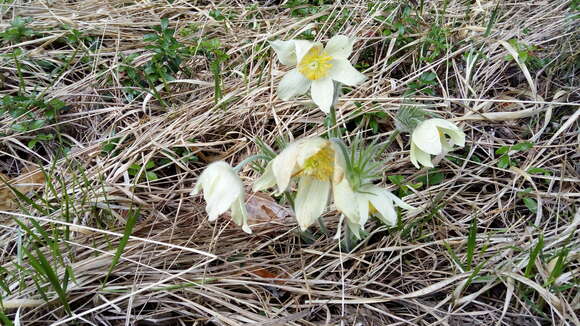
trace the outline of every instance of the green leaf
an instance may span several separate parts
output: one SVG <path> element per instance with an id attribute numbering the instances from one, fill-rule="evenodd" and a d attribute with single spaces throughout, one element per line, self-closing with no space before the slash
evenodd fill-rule
<path id="1" fill-rule="evenodd" d="M 534 268 L 536 259 L 539 255 L 543 249 L 544 245 L 544 243 L 543 234 L 540 234 L 538 241 L 538 242 L 535 247 L 531 250 L 527 265 L 525 270 L 524 275 L 526 278 L 531 279 L 532 277 L 532 272 Z"/>
<path id="2" fill-rule="evenodd" d="M 137 164 L 132 164 L 127 170 L 129 174 L 129 175 L 134 176 L 140 171 L 141 167 L 141 165 Z"/>
<path id="3" fill-rule="evenodd" d="M 34 130 L 39 129 L 45 126 L 45 124 L 46 120 L 42 119 L 38 119 L 40 120 L 35 120 L 31 122 L 29 131 L 30 130 Z"/>
<path id="4" fill-rule="evenodd" d="M 478 218 L 474 217 L 471 224 L 467 241 L 467 253 L 465 265 L 466 271 L 467 271 L 471 270 L 471 266 L 473 261 L 473 257 L 475 250 L 476 245 L 477 227 L 477 219 Z"/>
<path id="5" fill-rule="evenodd" d="M 167 29 L 169 25 L 169 21 L 168 18 L 162 18 L 161 21 L 160 25 L 162 30 L 166 30 Z"/>
<path id="6" fill-rule="evenodd" d="M 543 174 L 547 176 L 547 175 L 551 175 L 552 173 L 551 171 L 543 168 L 532 167 L 526 171 L 531 174 Z"/>
<path id="7" fill-rule="evenodd" d="M 66 103 L 58 99 L 51 99 L 47 104 L 52 108 L 58 111 L 59 110 L 63 109 L 66 105 Z"/>
<path id="8" fill-rule="evenodd" d="M 502 146 L 496 150 L 495 153 L 498 155 L 502 155 L 508 153 L 511 147 L 509 146 Z"/>
<path id="9" fill-rule="evenodd" d="M 508 168 L 510 165 L 511 161 L 509 157 L 509 156 L 504 154 L 504 155 L 501 156 L 498 162 L 498 167 L 504 169 Z"/>
<path id="10" fill-rule="evenodd" d="M 140 207 L 135 211 L 129 211 L 127 222 L 123 234 L 123 236 L 119 242 L 115 255 L 112 260 L 111 264 L 107 273 L 105 276 L 105 280 L 101 283 L 104 285 L 108 282 L 106 281 L 119 261 L 122 254 L 125 248 L 132 233 L 134 227 L 140 214 Z"/>
<path id="11" fill-rule="evenodd" d="M 143 36 L 143 41 L 147 42 L 151 42 L 155 41 L 159 38 L 157 34 L 147 34 Z M 135 58 L 129 58 L 129 57 L 127 58 L 128 62 L 130 62 Z"/>
<path id="12" fill-rule="evenodd" d="M 517 144 L 511 147 L 513 148 L 510 149 L 517 151 L 524 151 L 530 149 L 534 146 L 534 144 L 530 142 L 523 142 L 518 144 Z"/>
<path id="13" fill-rule="evenodd" d="M 524 196 L 523 201 L 525 205 L 531 212 L 536 213 L 537 213 L 538 205 L 535 199 L 527 197 L 525 197 Z"/>
<path id="14" fill-rule="evenodd" d="M 390 182 L 396 185 L 400 185 L 399 186 L 403 184 L 405 178 L 401 175 L 391 175 L 387 177 Z"/>
<path id="15" fill-rule="evenodd" d="M 570 250 L 570 248 L 564 248 L 559 251 L 557 260 L 555 265 L 549 277 L 546 285 L 551 286 L 555 281 L 562 273 L 563 272 L 565 267 L 566 267 L 566 259 Z"/>
<path id="16" fill-rule="evenodd" d="M 417 180 L 418 181 L 426 185 L 427 186 L 431 186 L 439 184 L 444 180 L 444 174 L 440 172 L 437 172 L 437 170 L 433 170 L 428 172 L 425 176 L 418 177 Z"/>
<path id="17" fill-rule="evenodd" d="M 156 173 L 149 171 L 148 170 L 145 174 L 148 181 L 153 181 L 158 180 L 158 175 L 157 177 Z"/>
<path id="18" fill-rule="evenodd" d="M 430 82 L 435 80 L 437 76 L 435 73 L 431 72 L 426 72 L 421 75 L 420 79 L 425 82 Z"/>
<path id="19" fill-rule="evenodd" d="M 155 161 L 150 160 L 146 163 L 145 168 L 146 169 L 151 169 L 155 167 L 156 166 L 154 162 Z"/>

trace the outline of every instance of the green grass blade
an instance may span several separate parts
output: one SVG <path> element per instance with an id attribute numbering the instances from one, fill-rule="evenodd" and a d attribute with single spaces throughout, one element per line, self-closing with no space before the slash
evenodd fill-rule
<path id="1" fill-rule="evenodd" d="M 468 236 L 467 245 L 467 253 L 465 265 L 467 271 L 471 270 L 472 266 L 473 258 L 476 245 L 477 227 L 477 218 L 473 218 L 470 228 Z"/>
<path id="2" fill-rule="evenodd" d="M 525 270 L 524 275 L 526 278 L 530 279 L 532 275 L 532 272 L 534 269 L 535 262 L 537 258 L 543 250 L 544 244 L 543 234 L 541 234 L 538 241 L 537 245 L 531 250 L 529 258 L 528 263 Z"/>
<path id="3" fill-rule="evenodd" d="M 0 321 L 2 325 L 9 326 L 14 326 L 13 322 L 5 315 L 1 309 L 0 310 Z"/>
<path id="4" fill-rule="evenodd" d="M 115 267 L 119 261 L 122 253 L 128 242 L 130 236 L 136 223 L 137 219 L 140 215 L 140 208 L 135 212 L 129 212 L 128 217 L 123 236 L 119 242 L 115 255 L 112 260 L 111 264 L 102 284 L 105 285 L 110 275 Z"/>

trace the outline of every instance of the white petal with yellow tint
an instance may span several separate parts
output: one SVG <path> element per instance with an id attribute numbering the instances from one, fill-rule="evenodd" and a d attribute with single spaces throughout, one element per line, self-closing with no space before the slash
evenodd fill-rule
<path id="1" fill-rule="evenodd" d="M 378 214 L 385 223 L 389 225 L 396 225 L 397 219 L 397 215 L 391 199 L 384 193 L 389 191 L 375 186 L 372 187 L 367 190 L 372 194 L 367 195 L 370 202 L 375 208 L 377 210 Z"/>
<path id="2" fill-rule="evenodd" d="M 296 160 L 298 165 L 300 166 L 304 165 L 306 161 L 312 156 L 319 152 L 320 150 L 329 145 L 329 141 L 324 139 L 320 137 L 310 137 L 308 138 L 304 138 L 297 141 L 296 143 L 299 148 Z"/>
<path id="3" fill-rule="evenodd" d="M 307 92 L 312 82 L 303 75 L 296 69 L 292 69 L 284 75 L 279 85 L 278 90 L 278 97 L 283 100 L 288 100 L 295 96 L 301 95 Z"/>
<path id="4" fill-rule="evenodd" d="M 357 201 L 353 199 L 355 199 L 356 195 L 353 191 L 347 179 L 345 177 L 341 182 L 333 186 L 333 191 L 334 203 L 337 209 L 345 215 L 347 219 L 354 223 L 359 223 L 359 211 L 357 205 Z"/>
<path id="5" fill-rule="evenodd" d="M 272 171 L 276 180 L 279 190 L 279 192 L 284 192 L 288 186 L 291 178 L 295 171 L 296 167 L 296 163 L 297 157 L 299 153 L 299 142 L 295 142 L 290 144 L 277 156 L 271 161 L 272 167 Z"/>
<path id="6" fill-rule="evenodd" d="M 365 81 L 366 77 L 352 66 L 352 65 L 347 59 L 341 58 L 330 60 L 332 66 L 329 71 L 329 75 L 332 79 L 342 83 L 349 86 L 354 86 L 359 84 Z"/>
<path id="7" fill-rule="evenodd" d="M 296 40 L 294 41 L 296 54 L 297 63 L 301 62 L 303 57 L 309 52 L 312 47 L 317 46 L 322 47 L 322 44 L 318 42 L 315 43 L 311 41 L 305 40 Z"/>
<path id="8" fill-rule="evenodd" d="M 430 119 L 424 121 L 417 126 L 413 132 L 411 137 L 411 141 L 422 151 L 434 155 L 439 155 L 442 151 L 442 147 L 440 139 L 439 131 L 437 128 L 438 124 L 437 119 Z"/>
<path id="9" fill-rule="evenodd" d="M 325 210 L 328 200 L 331 186 L 330 182 L 320 180 L 307 176 L 302 176 L 299 181 L 299 185 L 295 202 L 295 211 L 297 220 L 302 231 L 304 231 L 317 220 Z"/>
<path id="10" fill-rule="evenodd" d="M 314 80 L 312 81 L 311 90 L 311 96 L 314 102 L 323 112 L 328 113 L 332 104 L 334 97 L 334 81 L 330 78 L 321 78 L 323 79 Z"/>
<path id="11" fill-rule="evenodd" d="M 356 202 L 359 214 L 359 225 L 360 223 L 362 229 L 364 229 L 364 225 L 365 225 L 369 218 L 369 194 L 359 193 L 356 194 L 358 195 L 354 198 Z"/>
<path id="12" fill-rule="evenodd" d="M 351 55 L 353 48 L 354 40 L 347 37 L 343 35 L 336 35 L 329 40 L 324 50 L 331 56 L 335 58 L 341 58 L 346 59 Z"/>
<path id="13" fill-rule="evenodd" d="M 207 204 L 206 209 L 210 221 L 217 219 L 217 217 L 225 212 L 231 207 L 235 200 L 243 196 L 243 185 L 240 179 L 230 166 L 230 165 L 223 161 L 220 161 L 209 164 L 201 174 L 193 190 L 192 194 L 197 194 L 202 188 L 204 198 Z"/>
<path id="14" fill-rule="evenodd" d="M 248 216 L 246 208 L 244 205 L 243 198 L 245 196 L 241 196 L 236 200 L 235 200 L 231 207 L 231 215 L 232 219 L 236 224 L 241 226 L 243 231 L 249 234 L 253 233 L 248 224 Z"/>
<path id="15" fill-rule="evenodd" d="M 276 53 L 281 63 L 285 65 L 296 65 L 297 61 L 295 41 L 294 40 L 284 41 L 280 40 L 277 40 L 269 42 L 272 48 Z"/>
<path id="16" fill-rule="evenodd" d="M 435 126 L 443 133 L 449 136 L 454 144 L 463 147 L 465 143 L 465 135 L 463 131 L 457 126 L 451 122 L 447 120 L 443 119 L 430 119 Z"/>
<path id="17" fill-rule="evenodd" d="M 422 151 L 416 146 L 414 142 L 411 142 L 410 157 L 411 161 L 415 167 L 419 169 L 421 168 L 419 164 L 420 163 L 425 166 L 433 168 L 434 167 L 431 161 L 430 155 Z"/>
<path id="18" fill-rule="evenodd" d="M 387 193 L 385 193 L 387 197 L 389 197 L 395 204 L 395 206 L 397 206 L 406 210 L 412 210 L 416 209 L 416 208 L 408 204 L 398 197 L 390 192 L 386 190 L 384 191 Z"/>
<path id="19" fill-rule="evenodd" d="M 333 178 L 332 179 L 333 184 L 337 184 L 341 182 L 345 176 L 346 166 L 346 162 L 343 151 L 339 145 L 335 142 L 331 142 L 331 147 L 335 153 L 334 164 Z"/>

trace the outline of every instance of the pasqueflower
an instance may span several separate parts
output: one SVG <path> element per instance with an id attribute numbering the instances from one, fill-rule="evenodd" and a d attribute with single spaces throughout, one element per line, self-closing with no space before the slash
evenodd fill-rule
<path id="1" fill-rule="evenodd" d="M 431 160 L 431 155 L 437 155 L 452 150 L 453 146 L 457 145 L 461 147 L 465 146 L 465 135 L 461 129 L 449 121 L 442 119 L 429 119 L 420 123 L 414 130 L 411 136 L 411 150 L 410 148 L 411 162 L 418 168 L 420 168 L 419 163 L 428 167 L 433 167 Z"/>
<path id="2" fill-rule="evenodd" d="M 236 224 L 241 225 L 243 230 L 247 233 L 253 233 L 248 225 L 248 217 L 245 205 L 245 195 L 242 181 L 230 165 L 223 161 L 218 161 L 208 165 L 201 174 L 191 194 L 196 196 L 202 189 L 204 198 L 207 204 L 206 211 L 209 216 L 209 221 L 215 221 L 219 215 L 225 213 L 229 208 L 232 219 Z"/>
<path id="3" fill-rule="evenodd" d="M 334 99 L 334 81 L 347 85 L 353 86 L 361 83 L 367 78 L 355 69 L 347 58 L 352 54 L 354 40 L 342 35 L 338 35 L 331 38 L 325 47 L 319 42 L 313 42 L 305 40 L 297 40 L 283 41 L 277 40 L 270 43 L 277 54 L 281 63 L 285 65 L 296 65 L 296 67 L 284 75 L 278 87 L 278 95 L 281 99 L 286 100 L 305 93 L 310 89 L 312 99 L 323 112 L 329 112 Z"/>
<path id="4" fill-rule="evenodd" d="M 344 177 L 345 163 L 341 151 L 335 143 L 318 137 L 312 137 L 299 140 L 291 144 L 286 148 L 268 164 L 262 177 L 256 181 L 253 187 L 253 191 L 260 191 L 274 186 L 278 186 L 278 193 L 284 192 L 289 186 L 292 178 L 298 178 L 298 188 L 295 199 L 294 207 L 297 220 L 302 230 L 306 230 L 324 211 L 327 206 L 332 185 L 341 181 Z"/>
<path id="5" fill-rule="evenodd" d="M 356 191 L 352 189 L 347 179 L 345 177 L 341 182 L 334 187 L 334 200 L 336 208 L 343 213 L 345 217 L 350 229 L 357 238 L 360 238 L 359 231 L 364 230 L 364 227 L 370 216 L 374 216 L 378 218 L 386 225 L 395 225 L 397 221 L 397 214 L 395 208 L 397 206 L 408 210 L 414 208 L 407 204 L 399 198 L 387 190 L 373 184 L 369 184 L 359 187 Z"/>

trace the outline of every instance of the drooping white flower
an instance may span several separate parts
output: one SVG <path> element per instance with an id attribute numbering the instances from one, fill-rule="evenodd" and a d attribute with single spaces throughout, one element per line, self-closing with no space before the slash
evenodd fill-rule
<path id="1" fill-rule="evenodd" d="M 420 168 L 419 163 L 428 167 L 433 167 L 431 160 L 431 155 L 437 155 L 452 150 L 453 146 L 457 145 L 461 147 L 465 146 L 465 135 L 463 131 L 453 123 L 443 119 L 429 119 L 422 122 L 416 127 L 411 136 L 411 141 L 410 158 L 412 163 L 418 168 Z"/>
<path id="2" fill-rule="evenodd" d="M 354 86 L 363 82 L 367 78 L 355 69 L 348 59 L 352 52 L 354 40 L 342 35 L 338 35 L 331 38 L 325 47 L 319 42 L 313 42 L 305 40 L 297 40 L 283 41 L 277 40 L 270 43 L 277 54 L 281 63 L 285 65 L 296 65 L 296 67 L 285 74 L 279 85 L 278 95 L 281 99 L 286 100 L 305 93 L 310 89 L 312 99 L 322 111 L 328 113 L 333 102 L 334 96 L 334 81 L 350 86 Z"/>
<path id="3" fill-rule="evenodd" d="M 252 232 L 248 225 L 248 217 L 245 205 L 245 195 L 242 181 L 230 165 L 223 161 L 218 161 L 208 165 L 201 174 L 191 194 L 193 196 L 197 195 L 203 189 L 203 195 L 206 202 L 206 211 L 209 217 L 209 221 L 214 221 L 220 215 L 231 209 L 231 215 L 232 219 L 236 224 L 241 225 L 243 230 L 247 233 L 251 234 Z"/>
<path id="4" fill-rule="evenodd" d="M 302 230 L 306 230 L 324 212 L 328 202 L 332 185 L 341 181 L 344 177 L 345 163 L 341 151 L 335 143 L 318 137 L 312 137 L 299 140 L 291 144 L 286 148 L 268 164 L 262 177 L 256 181 L 253 187 L 253 191 L 260 191 L 277 185 L 279 194 L 284 192 L 290 184 L 291 178 L 298 177 L 298 188 L 294 205 L 297 220 Z"/>
<path id="5" fill-rule="evenodd" d="M 396 206 L 409 210 L 415 209 L 387 190 L 372 184 L 363 185 L 356 191 L 353 190 L 346 177 L 341 182 L 334 187 L 334 199 L 336 208 L 346 216 L 346 220 L 351 230 L 356 237 L 360 238 L 360 231 L 363 230 L 366 223 L 371 215 L 377 217 L 384 223 L 391 226 L 396 224 L 397 220 Z"/>

